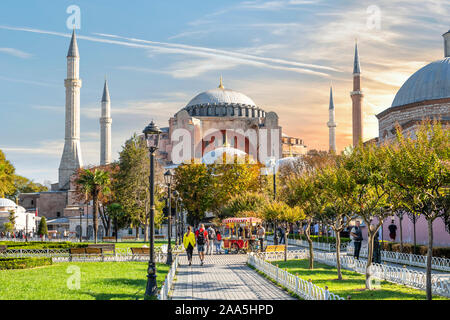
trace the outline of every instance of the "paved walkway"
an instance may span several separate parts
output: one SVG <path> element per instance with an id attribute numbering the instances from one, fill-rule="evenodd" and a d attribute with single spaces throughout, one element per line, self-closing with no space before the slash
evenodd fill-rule
<path id="1" fill-rule="evenodd" d="M 247 256 L 242 254 L 236 255 L 225 254 L 219 255 L 209 255 L 205 256 L 205 263 L 201 267 L 198 255 L 194 256 L 192 266 L 188 266 L 187 258 L 184 253 L 181 257 L 180 265 L 178 269 L 172 296 L 172 300 L 234 300 L 238 299 L 251 300 L 278 300 L 295 299 L 283 290 L 257 273 L 246 265 Z"/>

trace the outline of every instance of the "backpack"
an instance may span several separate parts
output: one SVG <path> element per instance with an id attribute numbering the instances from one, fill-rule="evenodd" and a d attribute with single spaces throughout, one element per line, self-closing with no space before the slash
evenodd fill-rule
<path id="1" fill-rule="evenodd" d="M 197 241 L 198 245 L 204 245 L 205 243 L 204 231 L 205 232 L 202 228 L 201 232 L 199 229 L 199 235 L 198 233 Z"/>
<path id="2" fill-rule="evenodd" d="M 210 240 L 213 240 L 215 235 L 215 233 L 213 229 L 209 229 L 208 232 L 208 236 Z"/>

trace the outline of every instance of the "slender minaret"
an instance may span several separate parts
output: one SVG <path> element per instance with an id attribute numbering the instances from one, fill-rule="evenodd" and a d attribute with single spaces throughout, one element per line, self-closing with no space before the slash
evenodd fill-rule
<path id="1" fill-rule="evenodd" d="M 59 169 L 59 189 L 64 190 L 68 190 L 69 188 L 70 177 L 78 168 L 82 167 L 82 160 L 80 142 L 80 89 L 82 85 L 82 81 L 79 78 L 79 55 L 75 31 L 74 29 L 67 57 L 67 78 L 64 83 L 66 90 L 65 119 L 65 141 L 64 148 Z"/>
<path id="2" fill-rule="evenodd" d="M 333 99 L 332 87 L 330 85 L 330 91 L 329 112 L 329 120 L 327 124 L 327 125 L 329 129 L 329 151 L 332 152 L 336 153 L 336 128 L 337 124 L 335 121 L 335 111 Z"/>
<path id="3" fill-rule="evenodd" d="M 111 125 L 112 121 L 110 113 L 110 98 L 108 86 L 105 79 L 103 94 L 101 104 L 102 108 L 100 122 L 101 132 L 101 144 L 100 165 L 106 165 L 111 163 Z"/>
<path id="4" fill-rule="evenodd" d="M 352 128 L 353 142 L 353 146 L 357 146 L 359 143 L 359 141 L 363 139 L 363 132 L 362 109 L 362 104 L 363 94 L 361 90 L 360 69 L 358 50 L 357 43 L 355 45 L 354 65 L 353 74 L 353 90 L 350 94 L 352 99 Z"/>
<path id="5" fill-rule="evenodd" d="M 443 34 L 444 42 L 444 56 L 447 57 L 445 58 L 450 57 L 450 30 Z"/>

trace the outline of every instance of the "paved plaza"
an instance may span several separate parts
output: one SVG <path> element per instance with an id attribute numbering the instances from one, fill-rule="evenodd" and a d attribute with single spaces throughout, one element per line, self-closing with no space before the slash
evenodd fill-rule
<path id="1" fill-rule="evenodd" d="M 188 266 L 187 257 L 183 253 L 177 273 L 172 296 L 172 300 L 235 300 L 239 299 L 252 300 L 276 300 L 295 299 L 283 290 L 250 268 L 246 264 L 247 256 L 242 254 L 236 255 L 209 255 L 205 256 L 205 263 L 201 267 L 198 255 L 194 256 L 192 266 Z"/>

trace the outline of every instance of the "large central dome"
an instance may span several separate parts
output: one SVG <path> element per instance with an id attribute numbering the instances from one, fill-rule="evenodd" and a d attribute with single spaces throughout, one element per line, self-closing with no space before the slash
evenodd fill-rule
<path id="1" fill-rule="evenodd" d="M 445 58 L 431 63 L 420 69 L 409 78 L 398 91 L 392 103 L 392 107 L 400 106 L 408 104 L 437 99 L 450 98 L 450 57 Z"/>
<path id="2" fill-rule="evenodd" d="M 247 96 L 246 95 L 236 91 L 219 87 L 219 88 L 212 89 L 201 93 L 196 96 L 188 103 L 186 107 L 195 105 L 216 104 L 238 104 L 256 106 L 252 99 Z"/>
<path id="3" fill-rule="evenodd" d="M 244 94 L 230 89 L 225 89 L 221 80 L 218 88 L 212 89 L 201 93 L 194 97 L 183 109 L 187 111 L 190 116 L 211 117 L 247 117 L 252 118 L 265 117 L 265 111 L 257 107 L 253 100 Z"/>

